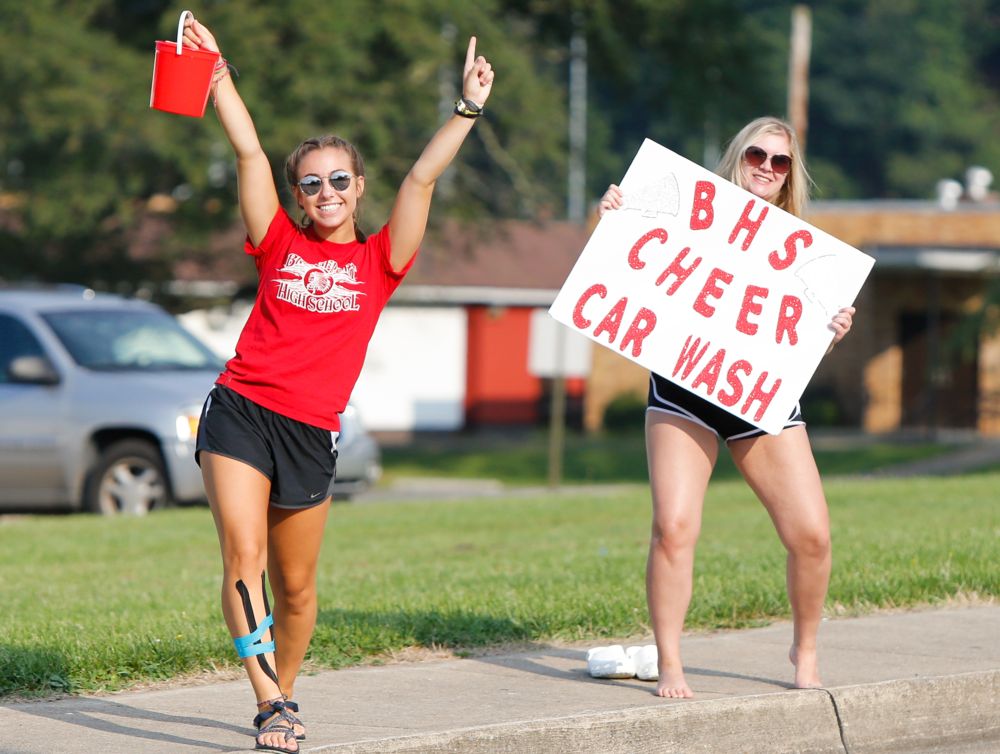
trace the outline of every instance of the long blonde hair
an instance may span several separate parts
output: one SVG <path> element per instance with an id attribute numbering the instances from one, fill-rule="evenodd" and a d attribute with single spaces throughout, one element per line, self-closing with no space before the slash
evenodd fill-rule
<path id="1" fill-rule="evenodd" d="M 809 197 L 809 193 L 812 182 L 805 166 L 802 152 L 794 130 L 790 124 L 776 117 L 766 116 L 752 121 L 742 128 L 729 143 L 716 169 L 716 173 L 741 187 L 746 188 L 742 166 L 744 150 L 765 134 L 784 134 L 789 140 L 792 164 L 779 194 L 773 203 L 785 211 L 800 217 L 804 214 Z"/>

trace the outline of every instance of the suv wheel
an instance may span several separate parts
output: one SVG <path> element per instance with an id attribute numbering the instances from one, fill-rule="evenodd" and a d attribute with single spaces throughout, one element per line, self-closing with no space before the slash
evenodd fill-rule
<path id="1" fill-rule="evenodd" d="M 127 514 L 143 515 L 157 508 L 165 507 L 169 501 L 169 497 L 164 466 L 157 448 L 151 443 L 140 440 L 124 440 L 112 444 L 102 452 L 86 483 L 84 494 L 84 505 L 87 510 L 105 515 Z"/>

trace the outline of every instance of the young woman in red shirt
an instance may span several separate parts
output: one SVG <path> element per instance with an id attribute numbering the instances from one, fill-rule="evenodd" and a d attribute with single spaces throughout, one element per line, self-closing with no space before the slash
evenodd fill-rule
<path id="1" fill-rule="evenodd" d="M 365 169 L 357 149 L 336 135 L 305 140 L 287 159 L 286 177 L 303 217 L 297 222 L 281 207 L 271 168 L 251 118 L 221 57 L 211 94 L 220 123 L 236 154 L 240 209 L 247 232 L 245 249 L 258 267 L 259 284 L 255 304 L 235 351 L 204 406 L 196 450 L 218 533 L 223 561 L 222 607 L 225 619 L 258 701 L 256 749 L 296 753 L 306 733 L 293 698 L 295 682 L 313 632 L 317 614 L 316 573 L 335 471 L 338 422 L 360 371 L 371 335 L 384 305 L 410 267 L 424 235 L 435 182 L 453 160 L 489 97 L 495 74 L 486 59 L 475 54 L 475 37 L 469 41 L 462 82 L 463 94 L 452 115 L 433 136 L 402 182 L 386 225 L 367 239 L 357 228 L 357 209 L 365 191 Z M 188 47 L 219 51 L 215 37 L 204 25 L 189 16 L 183 36 Z M 273 614 L 266 595 L 269 582 L 274 600 Z"/>

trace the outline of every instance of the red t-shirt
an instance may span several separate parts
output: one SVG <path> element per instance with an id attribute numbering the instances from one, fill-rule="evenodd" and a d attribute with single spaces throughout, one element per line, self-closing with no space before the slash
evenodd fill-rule
<path id="1" fill-rule="evenodd" d="M 247 238 L 244 251 L 254 257 L 260 279 L 255 304 L 237 343 L 235 356 L 229 360 L 218 382 L 269 409 L 296 420 L 330 430 L 340 430 L 339 414 L 344 410 L 360 372 L 370 340 L 382 309 L 409 269 L 413 260 L 399 273 L 391 270 L 390 243 L 388 224 L 364 242 L 336 243 L 319 239 L 311 228 L 302 229 L 280 207 L 258 248 Z"/>

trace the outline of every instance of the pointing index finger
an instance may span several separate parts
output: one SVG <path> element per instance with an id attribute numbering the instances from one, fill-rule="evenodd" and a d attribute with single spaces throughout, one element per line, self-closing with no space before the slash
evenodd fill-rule
<path id="1" fill-rule="evenodd" d="M 476 58 L 475 47 L 476 49 L 476 37 L 471 35 L 469 42 L 465 63 L 465 69 L 467 70 L 471 69 Z"/>

